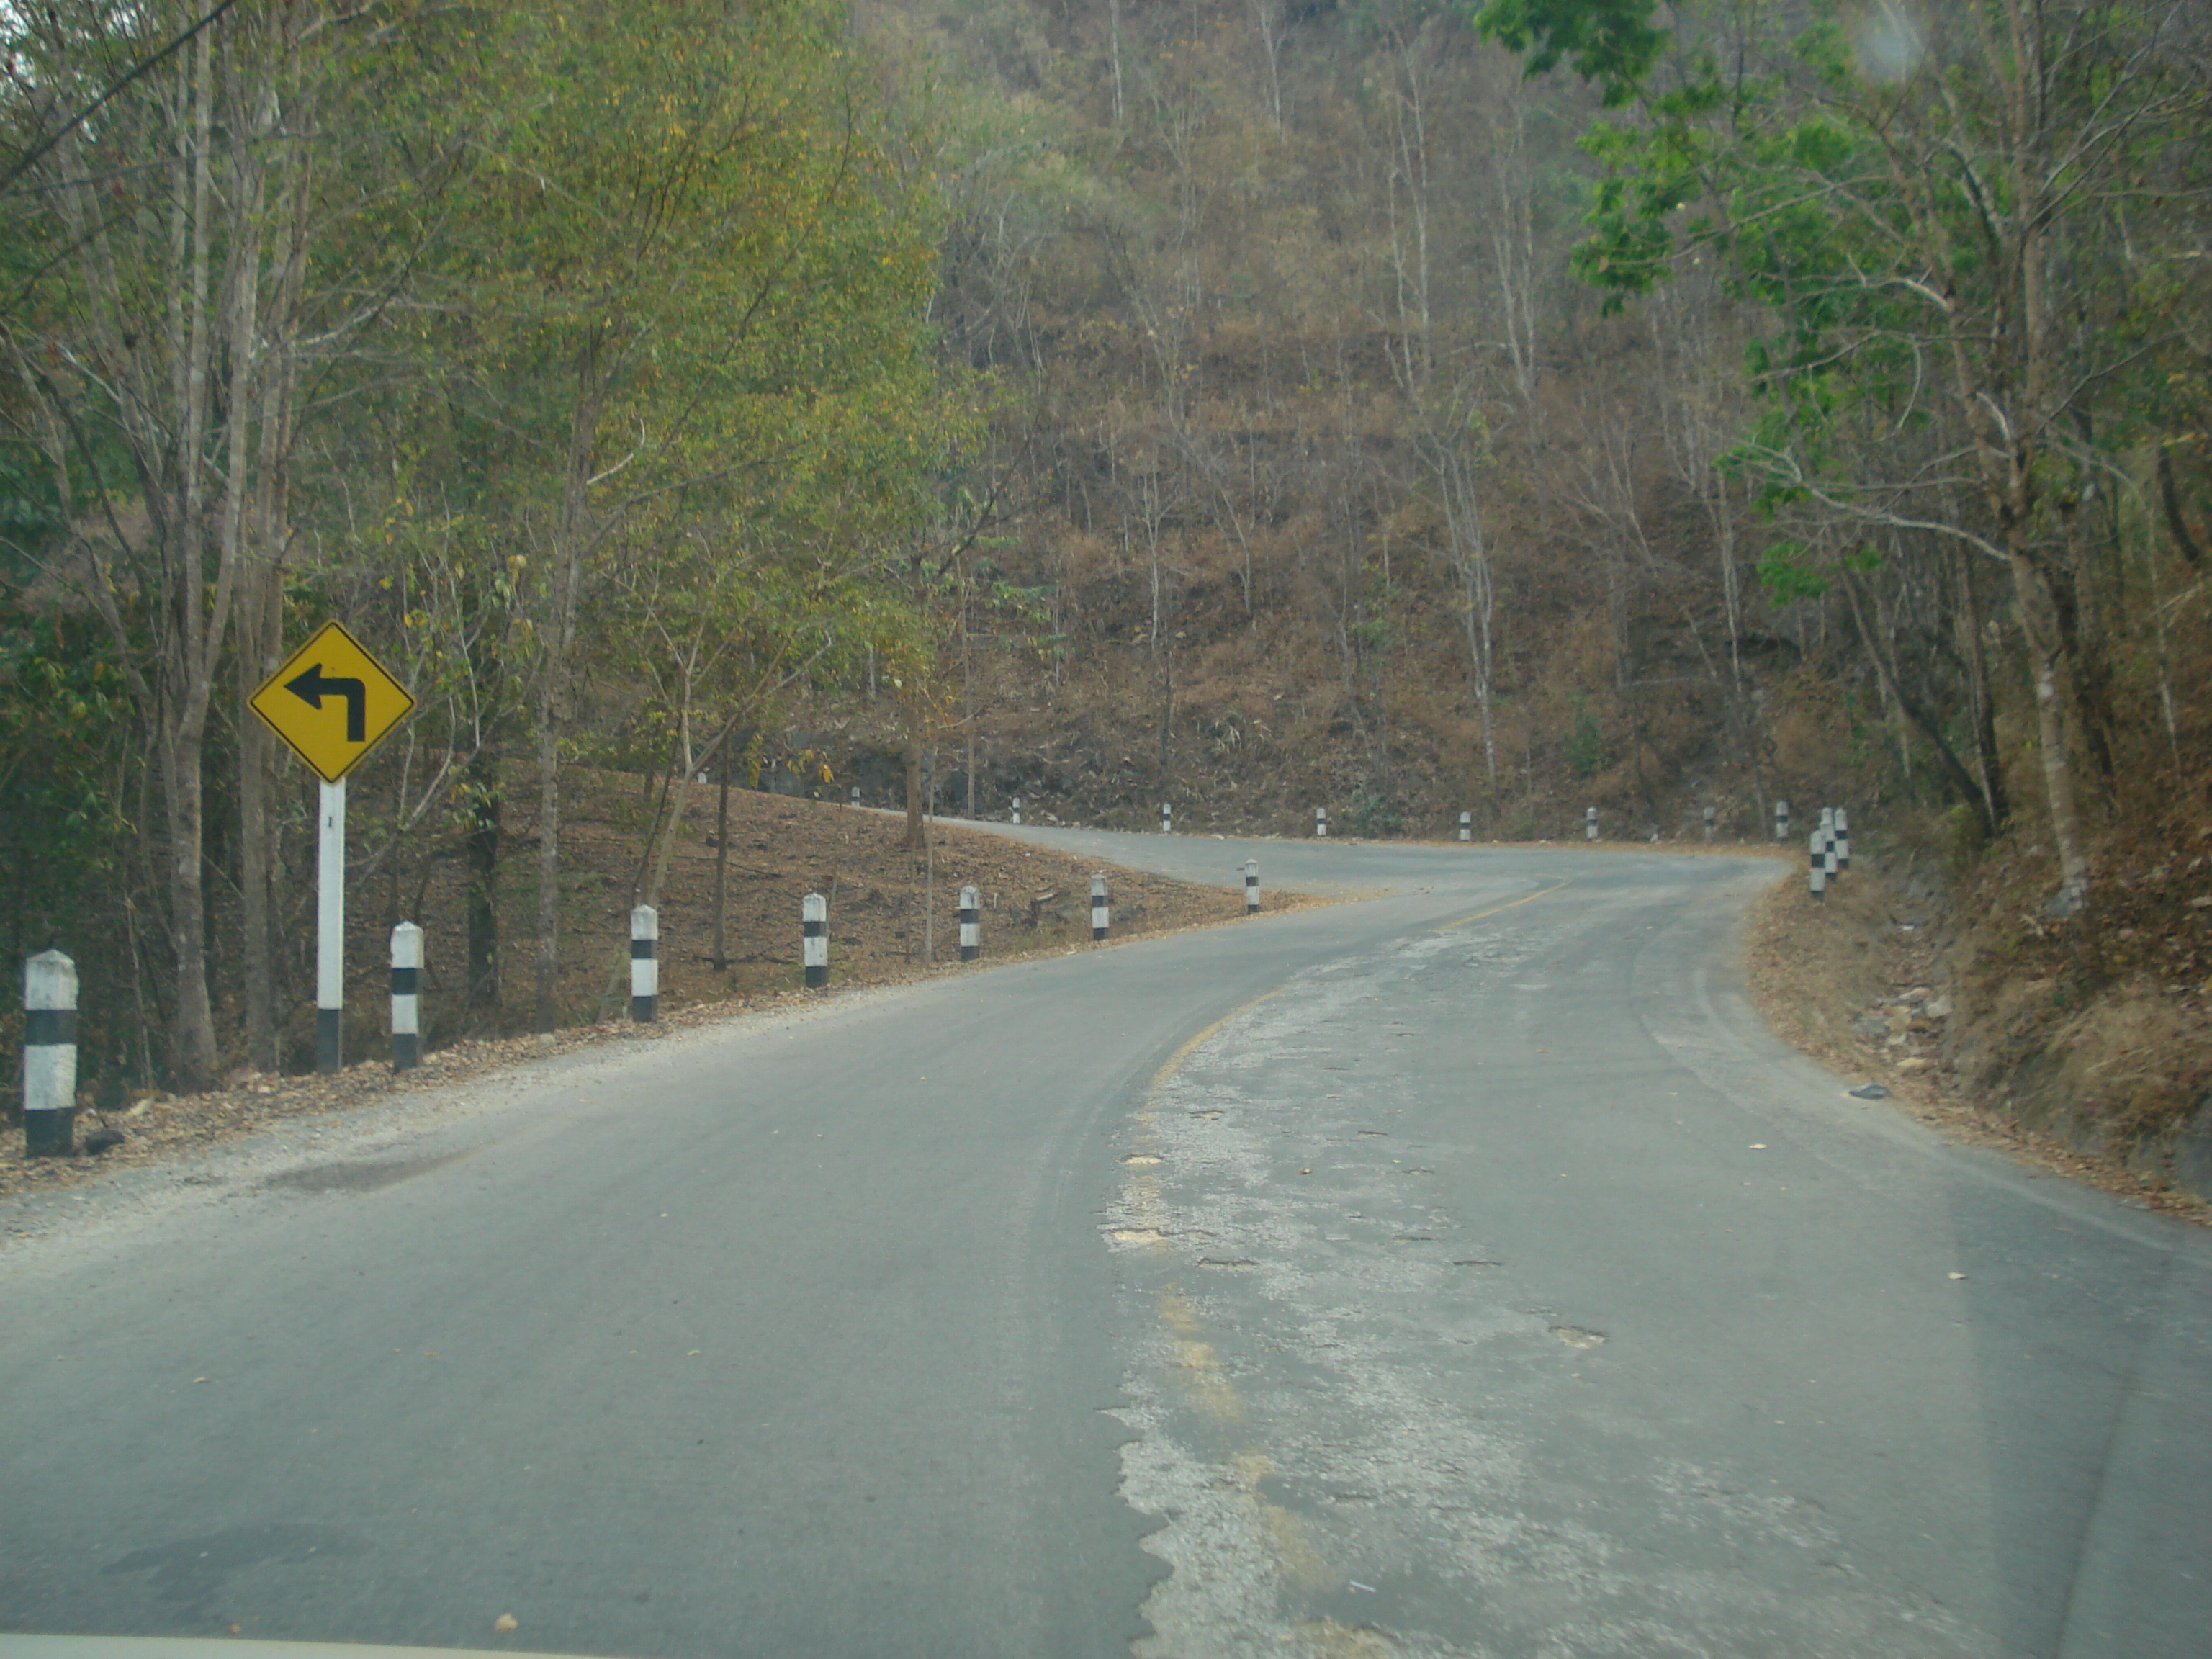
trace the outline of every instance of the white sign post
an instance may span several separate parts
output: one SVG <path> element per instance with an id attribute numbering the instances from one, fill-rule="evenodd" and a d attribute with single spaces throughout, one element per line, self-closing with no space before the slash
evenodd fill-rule
<path id="1" fill-rule="evenodd" d="M 319 1073 L 331 1074 L 341 1069 L 343 983 L 346 785 L 343 779 L 320 783 L 318 843 L 316 1068 Z"/>

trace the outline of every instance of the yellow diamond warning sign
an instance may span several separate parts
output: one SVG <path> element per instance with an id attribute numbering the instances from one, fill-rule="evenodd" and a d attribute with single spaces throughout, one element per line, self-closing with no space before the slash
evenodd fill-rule
<path id="1" fill-rule="evenodd" d="M 337 783 L 416 707 L 416 701 L 341 624 L 332 620 L 318 630 L 248 699 L 250 708 L 326 782 Z"/>

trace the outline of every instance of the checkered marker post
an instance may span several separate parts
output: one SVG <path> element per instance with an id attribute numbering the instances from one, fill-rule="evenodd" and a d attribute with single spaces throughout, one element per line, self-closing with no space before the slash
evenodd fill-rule
<path id="1" fill-rule="evenodd" d="M 630 919 L 630 939 L 631 1015 L 635 1023 L 653 1023 L 657 1018 L 659 928 L 657 909 L 651 906 L 640 905 L 632 910 Z"/>
<path id="2" fill-rule="evenodd" d="M 1463 811 L 1459 814 L 1458 827 L 1458 838 L 1461 842 L 1472 842 L 1472 811 Z"/>
<path id="3" fill-rule="evenodd" d="M 1161 805 L 1161 832 L 1164 835 L 1173 834 L 1172 806 L 1170 803 L 1163 802 Z"/>
<path id="4" fill-rule="evenodd" d="M 825 988 L 828 983 L 829 963 L 826 899 L 820 893 L 809 893 L 802 898 L 804 983 L 806 988 Z"/>
<path id="5" fill-rule="evenodd" d="M 1774 803 L 1773 814 L 1773 839 L 1778 843 L 1786 842 L 1790 833 L 1790 806 L 1787 799 L 1778 799 Z"/>
<path id="6" fill-rule="evenodd" d="M 1848 869 L 1850 857 L 1848 817 L 1847 809 L 1838 807 L 1834 814 L 1835 846 L 1837 856 L 1837 866 L 1839 871 Z"/>
<path id="7" fill-rule="evenodd" d="M 1248 916 L 1257 913 L 1261 908 L 1259 878 L 1256 860 L 1247 860 L 1244 867 L 1245 913 Z"/>
<path id="8" fill-rule="evenodd" d="M 69 1156 L 73 1152 L 77 1060 L 76 1034 L 78 979 L 73 959 L 58 951 L 50 950 L 27 960 L 25 973 L 25 1025 L 23 1051 L 23 1117 L 26 1157 Z"/>
<path id="9" fill-rule="evenodd" d="M 978 889 L 972 884 L 960 888 L 958 908 L 959 939 L 959 960 L 971 963 L 980 957 L 980 909 Z"/>
<path id="10" fill-rule="evenodd" d="M 861 789 L 857 784 L 849 787 L 848 805 L 857 809 L 861 805 Z"/>
<path id="11" fill-rule="evenodd" d="M 1585 819 L 1586 841 L 1595 842 L 1599 836 L 1598 808 L 1592 806 L 1586 810 Z"/>
<path id="12" fill-rule="evenodd" d="M 1702 809 L 1704 839 L 1707 842 L 1713 841 L 1715 833 L 1715 809 L 1710 805 Z"/>
<path id="13" fill-rule="evenodd" d="M 1011 805 L 1012 811 L 1011 821 L 1013 825 L 1019 826 L 1022 823 L 1023 799 L 1017 796 L 1012 798 Z"/>
<path id="14" fill-rule="evenodd" d="M 1109 927 L 1109 912 L 1107 882 L 1103 873 L 1091 877 L 1091 936 L 1094 942 L 1103 942 L 1108 938 Z"/>
<path id="15" fill-rule="evenodd" d="M 420 978 L 424 959 L 423 930 L 416 925 L 404 921 L 393 927 L 391 942 L 391 1051 L 392 1069 L 396 1073 L 417 1067 L 421 1060 L 419 1012 Z"/>
<path id="16" fill-rule="evenodd" d="M 1316 807 L 1315 811 L 1315 835 L 1316 838 L 1326 838 L 1328 835 L 1328 815 L 1326 807 Z"/>
<path id="17" fill-rule="evenodd" d="M 1825 833 L 1817 828 L 1808 834 L 1808 879 L 1811 896 L 1816 902 L 1823 898 L 1826 883 L 1827 854 Z"/>

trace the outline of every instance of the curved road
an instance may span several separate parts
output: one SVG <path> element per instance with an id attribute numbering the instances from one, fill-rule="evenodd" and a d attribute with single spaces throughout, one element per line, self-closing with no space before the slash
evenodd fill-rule
<path id="1" fill-rule="evenodd" d="M 1228 884 L 1253 854 L 1271 886 L 1367 887 L 1362 902 L 982 970 L 544 1062 L 0 1210 L 0 1629 L 532 1649 L 647 1659 L 1074 1659 L 1079 1656 L 1869 1656 L 2196 1659 L 2212 1650 L 2212 1258 L 2203 1233 L 1941 1141 L 1780 1048 L 1741 998 L 1731 941 L 1743 903 L 1779 870 L 1771 860 L 1550 849 L 1358 847 L 1024 831 L 1076 853 Z"/>

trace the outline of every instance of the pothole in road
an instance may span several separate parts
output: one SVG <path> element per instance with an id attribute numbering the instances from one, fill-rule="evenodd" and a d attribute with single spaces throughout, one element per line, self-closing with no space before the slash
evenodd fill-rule
<path id="1" fill-rule="evenodd" d="M 1167 1235 L 1157 1228 L 1124 1228 L 1111 1229 L 1107 1236 L 1113 1243 L 1127 1244 L 1147 1244 L 1164 1243 L 1167 1242 Z"/>
<path id="2" fill-rule="evenodd" d="M 1569 1347 L 1580 1350 L 1591 1349 L 1601 1345 L 1607 1340 L 1603 1334 L 1579 1328 L 1566 1326 L 1551 1326 L 1549 1333 Z"/>

